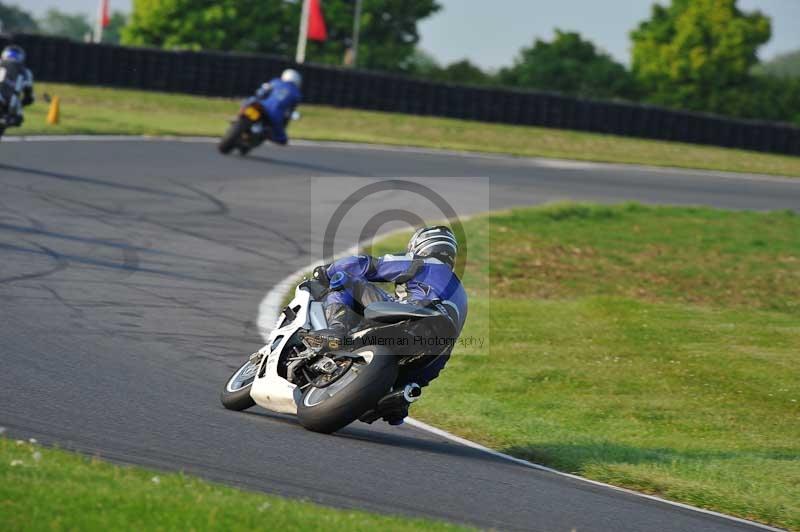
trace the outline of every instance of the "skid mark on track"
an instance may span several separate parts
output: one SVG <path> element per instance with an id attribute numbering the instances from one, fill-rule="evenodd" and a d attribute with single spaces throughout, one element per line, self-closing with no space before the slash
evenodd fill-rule
<path id="1" fill-rule="evenodd" d="M 224 216 L 228 214 L 230 210 L 226 203 L 222 200 L 215 196 L 198 188 L 185 184 L 179 183 L 175 183 L 179 186 L 187 189 L 208 201 L 210 203 L 215 207 L 211 210 L 185 213 L 183 214 L 192 214 L 216 216 L 220 215 Z"/>
<path id="2" fill-rule="evenodd" d="M 85 318 L 85 312 L 83 308 L 76 304 L 72 303 L 59 294 L 59 292 L 50 286 L 42 284 L 38 286 L 52 295 L 54 299 L 76 315 L 77 317 L 81 318 Z"/>
<path id="3" fill-rule="evenodd" d="M 192 303 L 174 296 L 161 294 L 141 287 L 134 286 L 133 288 L 152 297 L 173 303 L 172 308 L 178 308 L 191 309 L 209 317 L 224 321 L 238 326 L 244 323 L 241 319 L 225 315 L 201 306 L 198 304 Z"/>
<path id="4" fill-rule="evenodd" d="M 0 284 L 7 284 L 18 281 L 44 278 L 66 268 L 68 264 L 67 260 L 61 255 L 51 249 L 34 242 L 26 241 L 25 242 L 37 248 L 39 251 L 13 245 L 0 243 L 0 250 L 6 250 L 16 252 L 41 254 L 52 259 L 57 263 L 52 268 L 42 271 L 3 278 L 0 278 Z"/>
<path id="5" fill-rule="evenodd" d="M 255 222 L 237 217 L 231 215 L 231 210 L 226 203 L 217 196 L 192 186 L 184 184 L 179 185 L 203 197 L 214 205 L 215 209 L 208 211 L 201 211 L 198 213 L 188 213 L 191 214 L 197 214 L 221 216 L 230 221 L 267 232 L 279 238 L 294 247 L 295 251 L 294 257 L 302 256 L 306 254 L 305 250 L 297 241 L 274 229 Z"/>
<path id="6" fill-rule="evenodd" d="M 110 247 L 120 249 L 124 252 L 161 254 L 168 255 L 174 255 L 168 252 L 164 252 L 145 247 L 135 246 L 124 240 L 114 239 L 105 239 L 72 235 L 62 232 L 47 230 L 42 223 L 36 228 L 20 226 L 4 223 L 0 223 L 0 231 L 5 231 L 70 241 L 79 243 Z"/>
<path id="7" fill-rule="evenodd" d="M 69 262 L 113 270 L 134 273 L 138 272 L 164 276 L 179 280 L 196 281 L 215 284 L 233 288 L 252 289 L 254 286 L 201 277 L 148 267 L 143 267 L 130 264 L 115 262 L 77 255 L 67 254 L 61 254 L 37 244 L 33 244 L 39 249 L 33 249 L 7 244 L 0 244 L 0 250 L 6 250 L 38 255 L 44 255 Z M 61 267 L 51 271 L 11 278 L 10 280 L 18 280 L 22 278 L 35 278 L 44 275 L 49 275 Z M 0 281 L 6 283 L 9 279 Z"/>
<path id="8" fill-rule="evenodd" d="M 172 198 L 177 198 L 192 199 L 188 197 L 174 193 L 149 187 L 133 185 L 126 185 L 100 179 L 35 169 L 4 164 L 0 164 L 0 169 L 5 169 L 11 171 L 33 175 L 38 177 L 42 177 L 92 185 L 111 188 L 121 190 L 130 191 Z"/>
<path id="9" fill-rule="evenodd" d="M 185 229 L 163 222 L 144 217 L 140 220 L 175 233 L 195 238 L 210 243 L 238 251 L 242 253 L 256 256 L 260 258 L 278 262 L 283 261 L 280 257 L 255 250 L 236 244 L 221 240 L 196 231 Z"/>
<path id="10" fill-rule="evenodd" d="M 294 255 L 288 258 L 296 258 L 304 256 L 308 254 L 305 248 L 296 240 L 274 229 L 252 221 L 246 220 L 231 216 L 228 216 L 228 219 L 246 226 L 265 231 L 277 237 L 294 248 Z"/>
<path id="11" fill-rule="evenodd" d="M 69 198 L 65 198 L 52 194 L 38 193 L 37 197 L 43 201 L 67 211 L 69 215 L 83 218 L 95 223 L 100 223 L 108 226 L 116 230 L 129 230 L 132 225 L 137 223 L 152 224 L 152 221 L 139 214 L 124 213 L 116 210 Z M 134 246 L 141 252 L 161 255 L 167 257 L 214 265 L 228 265 L 231 261 L 212 259 L 155 249 L 151 244 L 146 246 Z M 100 214 L 91 214 L 83 210 L 75 209 L 75 205 L 82 208 L 100 212 Z M 98 243 L 107 240 L 97 238 Z"/>

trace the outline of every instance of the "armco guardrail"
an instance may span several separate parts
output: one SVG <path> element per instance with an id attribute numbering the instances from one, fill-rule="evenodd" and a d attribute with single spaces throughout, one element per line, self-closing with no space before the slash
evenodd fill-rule
<path id="1" fill-rule="evenodd" d="M 694 113 L 631 103 L 586 100 L 552 93 L 449 85 L 394 75 L 306 64 L 300 67 L 305 78 L 304 95 L 306 102 L 372 110 L 428 115 L 521 125 L 531 125 L 712 145 L 786 154 L 800 155 L 800 128 L 787 124 L 734 119 L 702 113 Z M 27 34 L 23 35 L 0 35 L 0 46 L 13 40 L 26 48 L 30 67 L 38 80 L 227 97 L 248 96 L 262 81 L 294 63 L 276 56 L 215 52 L 172 51 L 81 43 L 60 38 Z"/>

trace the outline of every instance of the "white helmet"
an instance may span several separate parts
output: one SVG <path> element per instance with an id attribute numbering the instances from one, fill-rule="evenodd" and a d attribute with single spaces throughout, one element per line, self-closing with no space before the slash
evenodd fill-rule
<path id="1" fill-rule="evenodd" d="M 288 83 L 292 83 L 300 89 L 302 82 L 302 76 L 296 70 L 292 69 L 287 69 L 283 71 L 281 76 L 281 80 Z"/>
<path id="2" fill-rule="evenodd" d="M 458 245 L 456 237 L 450 228 L 445 226 L 430 226 L 418 229 L 413 235 L 409 241 L 407 249 L 408 253 L 416 257 L 432 257 L 437 259 L 453 268 L 455 265 L 458 248 Z"/>

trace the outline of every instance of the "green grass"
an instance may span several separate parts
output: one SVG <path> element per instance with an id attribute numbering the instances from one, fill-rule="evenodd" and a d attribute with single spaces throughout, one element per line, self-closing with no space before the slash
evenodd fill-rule
<path id="1" fill-rule="evenodd" d="M 458 530 L 456 526 L 419 519 L 383 516 L 356 511 L 336 510 L 309 503 L 248 492 L 207 482 L 182 474 L 166 474 L 139 468 L 114 466 L 100 460 L 24 442 L 0 438 L 0 530 L 22 530 L 328 530 Z"/>
<path id="2" fill-rule="evenodd" d="M 470 250 L 465 280 L 470 296 L 470 316 L 463 336 L 488 336 L 490 349 L 458 348 L 445 371 L 412 409 L 412 416 L 506 452 L 597 480 L 784 527 L 800 529 L 800 216 L 788 212 L 760 213 L 628 205 L 610 207 L 568 204 L 503 212 L 465 222 Z M 378 253 L 405 245 L 403 235 L 380 244 Z"/>
<path id="3" fill-rule="evenodd" d="M 614 207 L 563 205 L 500 213 L 466 222 L 471 252 L 465 279 L 472 300 L 466 335 L 489 337 L 490 349 L 462 348 L 411 414 L 504 451 L 596 479 L 784 527 L 800 529 L 800 217 L 790 213 L 745 213 L 696 208 L 654 208 L 632 205 Z M 296 137 L 387 143 L 605 161 L 767 173 L 800 176 L 800 158 L 544 129 L 480 124 L 461 121 L 304 106 L 304 119 L 291 127 Z M 18 515 L 6 508 L 21 503 L 29 512 L 44 512 L 43 524 L 58 520 L 78 529 L 96 526 L 86 509 L 98 505 L 123 507 L 126 519 L 146 519 L 142 508 L 158 507 L 161 518 L 198 512 L 199 525 L 247 512 L 227 512 L 247 496 L 290 506 L 297 504 L 212 486 L 179 476 L 162 476 L 162 483 L 153 487 L 149 472 L 115 468 L 58 453 L 52 474 L 35 476 L 46 460 L 28 468 L 3 466 L 2 518 Z M 42 84 L 41 89 L 63 97 L 63 125 L 44 127 L 45 105 L 33 107 L 22 133 L 95 133 L 218 135 L 235 107 L 234 101 Z M 182 482 L 203 487 L 208 498 L 197 503 L 196 490 L 177 490 Z M 97 489 L 81 492 L 80 484 L 98 470 Z M 163 488 L 165 479 L 175 483 L 176 498 L 148 490 Z M 405 246 L 401 236 L 382 244 L 387 250 Z M 319 509 L 335 523 L 344 513 Z M 78 496 L 80 512 L 70 512 L 72 494 Z M 120 477 L 132 485 L 117 491 L 113 486 Z M 131 521 L 148 528 L 157 522 Z M 23 452 L 3 444 L 3 452 Z M 53 490 L 43 480 L 62 483 Z M 359 519 L 382 519 L 357 513 Z"/>
<path id="4" fill-rule="evenodd" d="M 480 123 L 459 120 L 351 110 L 307 105 L 301 107 L 303 119 L 291 126 L 292 136 L 296 138 L 421 146 L 426 147 L 618 163 L 627 163 L 794 176 L 800 176 L 800 158 L 660 141 L 654 141 L 553 129 Z M 63 134 L 76 133 L 99 134 L 192 135 L 220 136 L 226 127 L 226 120 L 237 110 L 237 101 L 181 95 L 40 83 L 37 87 L 40 97 L 45 91 L 62 98 L 62 124 L 57 126 L 46 126 L 47 105 L 42 99 L 29 110 L 27 123 L 19 130 L 11 130 L 9 134 Z"/>

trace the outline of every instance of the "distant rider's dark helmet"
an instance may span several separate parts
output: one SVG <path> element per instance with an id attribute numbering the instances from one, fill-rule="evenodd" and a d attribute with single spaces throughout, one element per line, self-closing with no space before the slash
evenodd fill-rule
<path id="1" fill-rule="evenodd" d="M 4 48 L 0 57 L 0 60 L 4 61 L 20 63 L 25 63 L 25 53 L 23 49 L 19 46 L 15 45 L 9 45 Z"/>
<path id="2" fill-rule="evenodd" d="M 408 253 L 416 257 L 424 258 L 429 257 L 437 259 L 454 269 L 458 248 L 458 244 L 455 235 L 449 227 L 443 226 L 430 226 L 418 229 L 410 239 L 407 249 Z"/>

